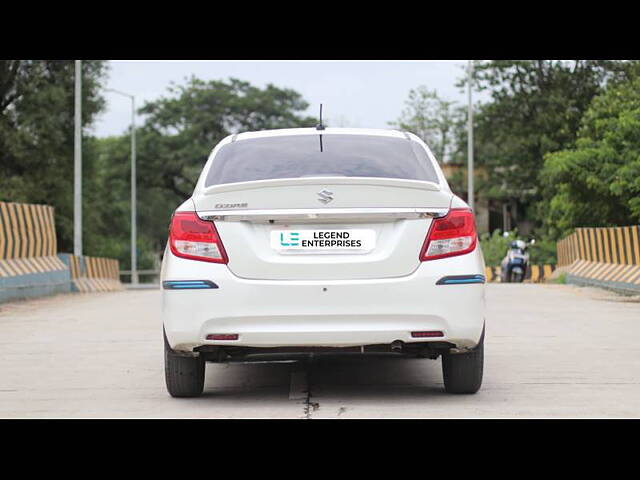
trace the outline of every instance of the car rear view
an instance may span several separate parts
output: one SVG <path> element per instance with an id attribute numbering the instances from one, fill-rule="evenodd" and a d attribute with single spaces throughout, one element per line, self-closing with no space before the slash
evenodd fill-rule
<path id="1" fill-rule="evenodd" d="M 349 351 L 366 353 L 375 352 L 442 359 L 445 389 L 454 393 L 475 393 L 482 381 L 484 322 L 484 264 L 478 241 L 472 212 L 461 199 L 453 195 L 441 171 L 426 145 L 412 134 L 397 131 L 329 128 L 277 130 L 245 133 L 228 137 L 214 148 L 191 196 L 173 215 L 162 268 L 162 312 L 165 334 L 165 360 L 167 387 L 172 396 L 195 396 L 203 391 L 205 363 L 247 358 L 254 354 Z"/>

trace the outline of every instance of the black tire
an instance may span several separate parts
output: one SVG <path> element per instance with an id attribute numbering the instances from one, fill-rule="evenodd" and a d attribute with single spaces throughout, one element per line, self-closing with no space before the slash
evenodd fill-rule
<path id="1" fill-rule="evenodd" d="M 477 392 L 481 387 L 483 375 L 484 343 L 484 327 L 479 344 L 471 351 L 464 353 L 447 353 L 442 355 L 442 367 L 445 390 L 448 393 L 463 394 L 472 394 Z"/>
<path id="2" fill-rule="evenodd" d="M 165 334 L 164 336 L 165 378 L 167 390 L 172 397 L 195 397 L 201 395 L 204 387 L 205 369 L 205 362 L 200 356 L 196 357 L 191 357 L 178 354 L 171 349 L 169 345 Z"/>

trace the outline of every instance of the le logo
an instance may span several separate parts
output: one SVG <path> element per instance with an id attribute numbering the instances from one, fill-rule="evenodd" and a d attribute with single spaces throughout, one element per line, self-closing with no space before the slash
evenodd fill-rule
<path id="1" fill-rule="evenodd" d="M 280 232 L 280 242 L 281 246 L 286 246 L 284 247 L 293 246 L 299 246 L 299 233 L 295 232 Z"/>

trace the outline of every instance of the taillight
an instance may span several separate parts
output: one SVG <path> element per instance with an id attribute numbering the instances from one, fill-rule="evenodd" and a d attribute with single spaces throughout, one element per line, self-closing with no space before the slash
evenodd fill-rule
<path id="1" fill-rule="evenodd" d="M 474 250 L 477 243 L 477 235 L 473 213 L 470 209 L 451 209 L 445 217 L 434 219 L 420 254 L 420 260 L 424 261 L 465 254 Z"/>
<path id="2" fill-rule="evenodd" d="M 176 212 L 173 216 L 171 222 L 169 236 L 170 249 L 175 256 L 190 259 L 218 263 L 228 263 L 228 259 L 220 238 L 213 222 L 200 219 L 195 212 Z"/>

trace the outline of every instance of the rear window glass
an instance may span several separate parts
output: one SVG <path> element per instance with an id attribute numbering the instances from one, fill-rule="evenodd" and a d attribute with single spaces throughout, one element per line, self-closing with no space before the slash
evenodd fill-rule
<path id="1" fill-rule="evenodd" d="M 367 177 L 394 178 L 438 182 L 438 177 L 423 147 L 411 140 L 403 138 L 364 135 L 320 134 L 318 135 L 290 135 L 241 140 L 224 145 L 215 156 L 205 182 L 205 186 L 259 180 L 321 176 Z"/>

